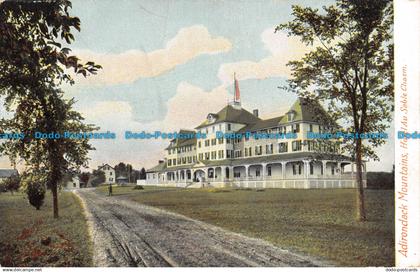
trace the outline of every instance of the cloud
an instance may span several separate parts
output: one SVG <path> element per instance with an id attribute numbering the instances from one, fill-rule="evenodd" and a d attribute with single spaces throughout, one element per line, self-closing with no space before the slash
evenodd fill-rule
<path id="1" fill-rule="evenodd" d="M 166 105 L 168 109 L 165 117 L 162 121 L 148 122 L 139 122 L 135 121 L 132 107 L 128 101 L 103 101 L 94 103 L 79 110 L 85 118 L 87 123 L 94 123 L 100 127 L 100 131 L 110 131 L 116 133 L 118 139 L 112 140 L 92 140 L 91 142 L 97 150 L 90 152 L 92 160 L 91 169 L 103 163 L 107 163 L 114 165 L 121 161 L 130 163 L 136 167 L 140 166 L 151 167 L 155 165 L 159 159 L 162 159 L 164 155 L 164 148 L 168 145 L 169 141 L 160 139 L 138 140 L 128 140 L 124 139 L 124 135 L 125 131 L 141 132 L 143 131 L 152 132 L 156 130 L 164 132 L 175 132 L 182 128 L 193 129 L 201 123 L 206 117 L 209 112 L 216 112 L 226 105 L 228 94 L 227 90 L 222 87 L 218 87 L 209 91 L 204 90 L 187 82 L 182 82 L 178 84 L 175 96 L 168 100 Z"/>
<path id="2" fill-rule="evenodd" d="M 301 43 L 297 37 L 288 37 L 285 32 L 280 32 L 274 33 L 274 28 L 268 28 L 261 35 L 261 39 L 264 45 L 264 48 L 272 54 L 258 61 L 253 61 L 245 60 L 237 62 L 223 64 L 219 67 L 218 76 L 221 81 L 223 86 L 227 86 L 233 83 L 233 74 L 236 73 L 238 80 L 255 79 L 264 79 L 272 77 L 290 77 L 290 69 L 285 65 L 291 60 L 295 60 L 301 58 L 310 48 Z"/>
<path id="3" fill-rule="evenodd" d="M 214 112 L 218 111 L 225 106 L 228 98 L 228 93 L 226 89 L 220 86 L 210 91 L 206 91 L 187 82 L 182 82 L 178 85 L 176 95 L 167 102 L 167 107 L 168 109 L 167 114 L 163 122 L 163 127 L 170 130 L 182 128 L 192 129 L 200 124 L 206 117 L 209 112 Z"/>
<path id="4" fill-rule="evenodd" d="M 155 77 L 164 73 L 174 68 L 178 65 L 183 64 L 198 56 L 205 54 L 215 54 L 229 51 L 232 47 L 231 42 L 223 37 L 212 37 L 205 26 L 198 25 L 180 29 L 176 36 L 167 42 L 165 48 L 150 52 L 146 52 L 139 50 L 131 50 L 118 54 L 102 54 L 88 50 L 79 50 L 75 52 L 82 60 L 88 60 L 93 61 L 103 66 L 103 69 L 97 75 L 86 78 L 78 79 L 78 83 L 94 85 L 110 85 L 130 83 L 141 78 Z"/>

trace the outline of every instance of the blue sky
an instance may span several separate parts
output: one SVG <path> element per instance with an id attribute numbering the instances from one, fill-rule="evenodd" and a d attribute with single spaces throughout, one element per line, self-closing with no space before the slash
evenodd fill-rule
<path id="1" fill-rule="evenodd" d="M 249 110 L 258 108 L 263 118 L 282 114 L 293 103 L 295 96 L 277 88 L 284 85 L 289 74 L 285 63 L 302 55 L 307 49 L 295 39 L 288 39 L 284 33 L 273 34 L 275 25 L 291 20 L 291 5 L 296 4 L 318 8 L 333 1 L 235 0 L 224 1 L 208 0 L 160 0 L 86 1 L 78 0 L 73 2 L 72 14 L 80 18 L 82 31 L 75 35 L 76 40 L 71 46 L 74 52 L 84 60 L 93 60 L 105 67 L 98 75 L 88 79 L 78 78 L 75 86 L 65 86 L 66 96 L 77 98 L 77 109 L 81 111 L 89 122 L 99 125 L 103 131 L 110 130 L 120 135 L 119 139 L 112 141 L 93 141 L 97 150 L 91 153 L 91 168 L 103 163 L 115 164 L 121 161 L 128 162 L 137 167 L 152 167 L 163 155 L 163 149 L 168 143 L 163 141 L 126 141 L 121 138 L 124 130 L 176 130 L 180 128 L 192 128 L 200 123 L 208 112 L 217 112 L 233 94 L 232 75 L 236 71 L 240 84 L 242 103 Z M 393 160 L 369 165 L 370 170 L 391 170 Z M 393 149 L 392 144 L 380 150 Z"/>

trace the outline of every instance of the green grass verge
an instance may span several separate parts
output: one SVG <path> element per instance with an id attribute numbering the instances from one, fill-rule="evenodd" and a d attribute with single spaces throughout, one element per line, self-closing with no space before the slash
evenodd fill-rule
<path id="1" fill-rule="evenodd" d="M 25 266 L 29 267 L 38 266 L 44 266 L 48 267 L 53 266 L 92 266 L 92 244 L 88 232 L 86 221 L 80 201 L 75 195 L 69 192 L 61 192 L 59 196 L 59 207 L 60 219 L 54 219 L 52 213 L 52 199 L 51 194 L 47 193 L 44 205 L 38 211 L 30 205 L 24 194 L 19 193 L 12 195 L 5 193 L 0 193 L 0 262 L 2 266 Z"/>
<path id="2" fill-rule="evenodd" d="M 342 266 L 394 266 L 394 192 L 390 190 L 366 190 L 366 200 L 368 222 L 355 222 L 355 216 L 356 190 L 350 189 L 297 190 L 289 189 L 267 189 L 263 191 L 248 190 L 155 188 L 147 187 L 142 191 L 137 191 L 122 187 L 114 187 L 114 194 L 129 194 L 128 197 L 137 202 L 169 210 L 237 232 L 250 236 L 267 240 L 278 246 L 324 258 Z"/>

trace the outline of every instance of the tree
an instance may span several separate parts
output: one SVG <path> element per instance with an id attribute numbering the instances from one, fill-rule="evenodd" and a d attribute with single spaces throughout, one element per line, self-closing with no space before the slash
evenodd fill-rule
<path id="1" fill-rule="evenodd" d="M 276 31 L 285 30 L 291 35 L 299 37 L 304 44 L 312 47 L 312 51 L 308 53 L 300 60 L 295 60 L 288 63 L 292 71 L 292 76 L 286 88 L 295 92 L 300 96 L 318 100 L 327 105 L 335 120 L 339 122 L 345 131 L 361 134 L 368 132 L 383 131 L 388 128 L 392 117 L 393 105 L 393 42 L 392 37 L 393 15 L 393 8 L 391 0 L 366 1 L 362 0 L 337 0 L 336 4 L 326 7 L 322 11 L 308 7 L 292 6 L 294 20 L 277 26 Z M 369 158 L 378 159 L 373 149 L 384 143 L 384 139 L 373 139 L 363 140 L 359 137 L 345 142 L 343 148 L 355 158 L 356 163 L 358 191 L 357 204 L 358 202 L 357 218 L 361 221 L 366 220 L 363 185 L 362 168 L 363 159 Z"/>
<path id="2" fill-rule="evenodd" d="M 144 167 L 140 170 L 140 174 L 139 179 L 146 179 L 146 171 Z"/>
<path id="3" fill-rule="evenodd" d="M 85 186 L 86 187 L 90 178 L 90 173 L 88 172 L 83 172 L 78 175 L 78 176 L 81 182 L 83 182 Z"/>
<path id="4" fill-rule="evenodd" d="M 104 172 L 100 170 L 93 170 L 91 179 L 92 178 L 91 182 L 93 187 L 95 187 L 100 184 L 105 182 L 106 177 Z"/>
<path id="5" fill-rule="evenodd" d="M 16 109 L 12 119 L 0 121 L 0 130 L 7 132 L 22 132 L 26 136 L 21 140 L 9 140 L 0 145 L 0 152 L 8 155 L 11 161 L 15 163 L 19 159 L 23 159 L 29 172 L 41 172 L 46 173 L 46 182 L 53 194 L 53 209 L 54 217 L 58 219 L 58 200 L 57 189 L 63 173 L 74 170 L 86 165 L 88 151 L 92 149 L 88 142 L 88 138 L 73 139 L 69 138 L 49 138 L 38 140 L 33 135 L 38 131 L 50 135 L 56 134 L 61 135 L 67 131 L 78 133 L 89 133 L 96 129 L 93 125 L 84 125 L 82 116 L 71 108 L 75 102 L 73 99 L 67 100 L 63 98 L 63 92 L 60 87 L 62 83 L 75 83 L 67 69 L 72 68 L 73 73 L 84 75 L 93 74 L 102 67 L 91 62 L 82 64 L 76 56 L 70 55 L 71 49 L 62 46 L 61 41 L 70 44 L 74 39 L 72 29 L 80 30 L 80 20 L 70 15 L 71 2 L 67 0 L 56 1 L 40 2 L 25 1 L 17 2 L 7 1 L 0 3 L 0 95 L 5 97 L 4 107 L 9 111 Z"/>

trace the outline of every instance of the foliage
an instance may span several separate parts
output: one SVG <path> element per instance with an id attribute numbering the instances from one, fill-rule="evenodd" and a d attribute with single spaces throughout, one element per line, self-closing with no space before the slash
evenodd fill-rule
<path id="1" fill-rule="evenodd" d="M 46 173 L 47 186 L 52 189 L 54 205 L 54 217 L 58 217 L 57 188 L 64 172 L 77 170 L 81 166 L 86 166 L 88 152 L 93 149 L 88 142 L 88 138 L 74 139 L 61 137 L 36 140 L 34 134 L 38 131 L 48 134 L 55 133 L 62 135 L 66 130 L 75 133 L 88 133 L 94 131 L 96 127 L 84 124 L 82 115 L 72 109 L 75 99 L 63 99 L 63 91 L 59 88 L 62 83 L 74 83 L 71 74 L 67 71 L 70 67 L 74 73 L 86 76 L 90 73 L 95 74 L 101 67 L 91 62 L 82 64 L 78 58 L 70 54 L 72 50 L 62 46 L 62 42 L 69 44 L 74 40 L 72 29 L 80 30 L 80 20 L 70 15 L 71 2 L 67 0 L 59 0 L 44 2 L 18 2 L 8 1 L 0 3 L 0 96 L 4 96 L 5 100 L 4 105 L 7 111 L 14 111 L 13 118 L 8 120 L 0 119 L 0 130 L 6 132 L 20 132 L 26 134 L 23 140 L 9 140 L 0 145 L 0 153 L 7 155 L 14 164 L 22 158 L 28 171 Z"/>
<path id="2" fill-rule="evenodd" d="M 334 5 L 327 7 L 322 11 L 308 7 L 293 6 L 293 21 L 277 26 L 276 31 L 287 30 L 289 35 L 298 36 L 308 46 L 312 46 L 313 50 L 305 55 L 301 60 L 295 60 L 288 63 L 292 70 L 292 77 L 289 81 L 289 90 L 296 92 L 302 96 L 326 102 L 329 108 L 329 112 L 347 131 L 362 133 L 366 132 L 385 131 L 392 117 L 393 103 L 393 43 L 392 39 L 393 11 L 392 0 L 367 1 L 340 0 Z M 371 147 L 376 147 L 384 143 L 384 139 L 368 139 L 369 145 L 363 146 L 363 155 L 367 157 L 378 159 Z M 346 150 L 354 155 L 354 141 L 346 145 Z"/>
<path id="3" fill-rule="evenodd" d="M 366 1 L 356 0 L 337 0 L 335 4 L 327 7 L 323 7 L 322 11 L 308 7 L 292 6 L 293 21 L 278 25 L 275 31 L 286 30 L 291 35 L 299 37 L 303 43 L 313 48 L 300 60 L 295 60 L 288 63 L 292 71 L 292 77 L 288 82 L 288 89 L 309 100 L 318 100 L 327 105 L 334 119 L 342 126 L 344 131 L 353 133 L 382 132 L 388 127 L 392 117 L 393 105 L 393 39 L 392 35 L 393 17 L 393 2 L 389 0 Z M 375 138 L 364 140 L 355 138 L 344 141 L 343 150 L 349 152 L 356 160 L 357 180 L 359 185 L 358 208 L 358 220 L 365 220 L 364 201 L 362 181 L 362 158 L 368 158 L 379 159 L 375 153 L 374 148 L 384 143 L 385 139 Z"/>
<path id="4" fill-rule="evenodd" d="M 144 190 L 144 187 L 141 185 L 137 185 L 133 187 L 133 190 Z"/>
<path id="5" fill-rule="evenodd" d="M 22 187 L 28 198 L 30 204 L 38 210 L 43 205 L 46 192 L 46 174 L 39 172 L 24 172 L 22 175 Z"/>
<path id="6" fill-rule="evenodd" d="M 394 189 L 395 181 L 394 174 L 389 172 L 367 172 L 367 188 L 372 189 Z"/>
<path id="7" fill-rule="evenodd" d="M 95 187 L 105 182 L 106 177 L 104 172 L 100 170 L 93 170 L 91 177 L 91 184 L 94 188 Z"/>
<path id="8" fill-rule="evenodd" d="M 8 191 L 12 193 L 18 191 L 18 190 L 20 186 L 20 177 L 17 175 L 13 175 L 9 177 L 3 182 L 4 190 L 7 191 Z"/>
<path id="9" fill-rule="evenodd" d="M 86 187 L 87 185 L 91 175 L 90 174 L 89 172 L 83 172 L 78 175 L 78 176 L 81 182 L 83 182 Z"/>
<path id="10" fill-rule="evenodd" d="M 146 171 L 144 167 L 142 168 L 141 169 L 139 174 L 139 178 L 137 179 L 146 179 Z"/>

